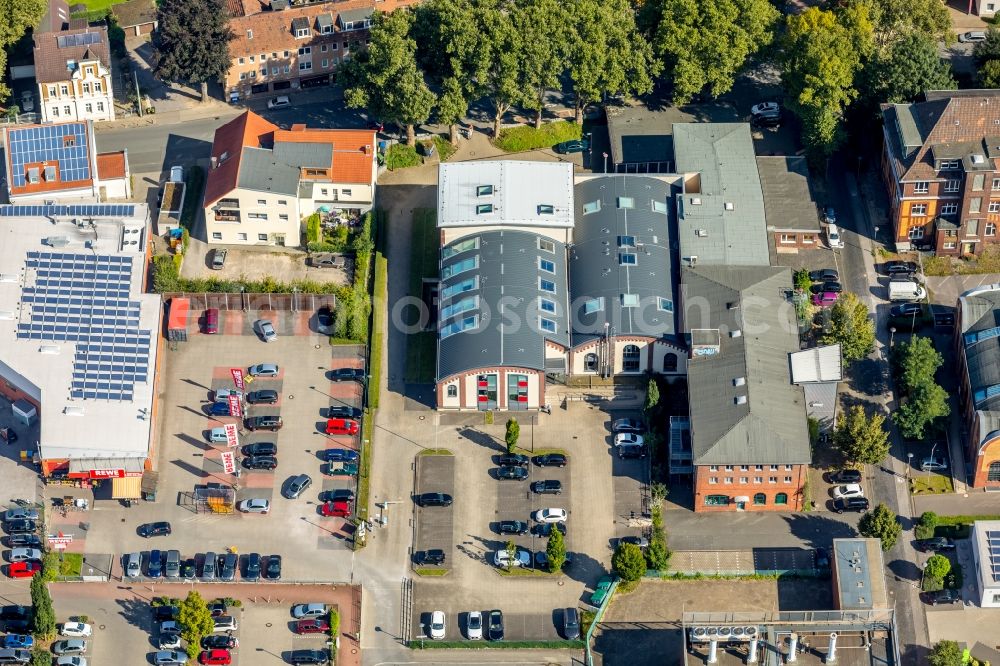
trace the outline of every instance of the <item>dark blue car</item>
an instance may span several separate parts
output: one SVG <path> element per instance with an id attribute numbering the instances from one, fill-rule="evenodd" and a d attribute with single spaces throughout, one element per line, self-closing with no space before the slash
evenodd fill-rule
<path id="1" fill-rule="evenodd" d="M 147 575 L 151 578 L 157 578 L 162 576 L 164 561 L 163 551 L 157 550 L 150 550 L 149 557 L 147 564 Z"/>
<path id="2" fill-rule="evenodd" d="M 3 638 L 3 647 L 9 649 L 29 649 L 33 647 L 33 639 L 31 635 L 9 634 Z"/>
<path id="3" fill-rule="evenodd" d="M 333 448 L 320 451 L 320 457 L 327 462 L 357 462 L 359 459 L 359 453 L 354 450 L 342 448 Z"/>
<path id="4" fill-rule="evenodd" d="M 209 408 L 209 414 L 213 416 L 230 416 L 230 408 L 228 402 L 214 402 Z"/>

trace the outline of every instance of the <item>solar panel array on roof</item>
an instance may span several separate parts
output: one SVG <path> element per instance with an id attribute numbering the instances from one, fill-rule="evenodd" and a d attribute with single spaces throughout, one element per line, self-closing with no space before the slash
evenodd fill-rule
<path id="1" fill-rule="evenodd" d="M 101 42 L 101 34 L 96 32 L 81 33 L 61 36 L 57 37 L 57 42 L 58 48 L 63 48 L 95 44 Z"/>
<path id="2" fill-rule="evenodd" d="M 0 217 L 62 217 L 107 218 L 129 218 L 135 215 L 135 206 L 122 204 L 80 204 L 78 205 L 0 205 Z"/>
<path id="3" fill-rule="evenodd" d="M 986 545 L 988 550 L 989 564 L 992 574 L 994 582 L 1000 582 L 1000 531 L 986 531 Z"/>
<path id="4" fill-rule="evenodd" d="M 28 320 L 18 324 L 18 339 L 76 343 L 71 393 L 74 398 L 120 401 L 133 400 L 135 382 L 148 382 L 151 331 L 139 329 L 140 303 L 129 299 L 132 265 L 132 257 L 87 254 L 31 251 L 27 253 L 26 285 L 22 288 L 21 313 L 28 313 Z"/>
<path id="5" fill-rule="evenodd" d="M 54 125 L 36 126 L 8 130 L 11 170 L 10 178 L 14 187 L 22 187 L 26 185 L 26 165 L 47 162 L 58 162 L 61 182 L 90 180 L 90 171 L 87 126 L 84 122 Z"/>

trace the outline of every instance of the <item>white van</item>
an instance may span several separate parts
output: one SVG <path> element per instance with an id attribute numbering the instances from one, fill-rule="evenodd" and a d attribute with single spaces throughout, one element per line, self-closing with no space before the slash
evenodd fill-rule
<path id="1" fill-rule="evenodd" d="M 214 427 L 209 432 L 208 437 L 208 441 L 212 443 L 226 443 L 228 440 L 225 429 L 224 427 Z"/>
<path id="2" fill-rule="evenodd" d="M 890 280 L 888 287 L 889 300 L 894 302 L 905 301 L 914 301 L 924 299 L 927 295 L 924 287 L 918 283 L 912 280 Z"/>
<path id="3" fill-rule="evenodd" d="M 828 243 L 831 248 L 843 248 L 844 244 L 838 228 L 836 224 L 829 223 L 826 228 Z"/>

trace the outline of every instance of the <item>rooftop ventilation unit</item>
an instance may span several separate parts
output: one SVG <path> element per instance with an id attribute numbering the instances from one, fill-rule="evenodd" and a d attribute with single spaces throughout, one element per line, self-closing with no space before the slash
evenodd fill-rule
<path id="1" fill-rule="evenodd" d="M 726 211 L 732 211 L 736 208 L 733 202 L 725 202 L 724 206 Z"/>
<path id="2" fill-rule="evenodd" d="M 47 354 L 54 355 L 59 354 L 60 350 L 59 346 L 55 345 L 41 345 L 39 348 L 39 352 L 43 354 Z"/>
<path id="3" fill-rule="evenodd" d="M 739 395 L 734 398 L 734 404 L 739 405 L 747 404 L 747 396 L 743 395 Z"/>
<path id="4" fill-rule="evenodd" d="M 698 237 L 708 237 L 709 234 L 707 229 L 696 229 L 694 234 Z"/>
<path id="5" fill-rule="evenodd" d="M 746 384 L 746 378 L 741 376 L 733 379 L 733 385 L 736 386 L 742 386 Z"/>
<path id="6" fill-rule="evenodd" d="M 701 205 L 702 201 L 700 197 L 691 197 L 690 201 L 691 205 Z"/>
<path id="7" fill-rule="evenodd" d="M 0 320 L 13 320 L 15 317 L 15 313 L 12 311 L 2 310 L 4 311 L 0 311 Z"/>
<path id="8" fill-rule="evenodd" d="M 84 416 L 84 408 L 81 406 L 65 406 L 63 412 L 65 415 L 78 416 Z"/>
<path id="9" fill-rule="evenodd" d="M 731 330 L 729 334 L 731 338 L 738 338 L 742 336 L 742 331 L 738 329 L 734 330 Z"/>
<path id="10" fill-rule="evenodd" d="M 18 282 L 18 274 L 10 273 L 0 273 L 0 282 L 14 283 Z"/>

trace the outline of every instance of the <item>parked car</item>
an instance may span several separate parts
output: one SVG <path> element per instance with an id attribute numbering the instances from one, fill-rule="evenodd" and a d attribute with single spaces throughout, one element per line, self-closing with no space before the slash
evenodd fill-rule
<path id="1" fill-rule="evenodd" d="M 283 422 L 281 417 L 276 415 L 269 415 L 265 416 L 258 416 L 245 419 L 245 427 L 251 431 L 261 430 L 274 431 L 280 430 L 283 426 Z"/>
<path id="2" fill-rule="evenodd" d="M 13 578 L 29 578 L 42 571 L 42 563 L 36 560 L 34 561 L 28 561 L 14 562 L 8 565 L 7 572 L 8 577 Z"/>
<path id="3" fill-rule="evenodd" d="M 267 514 L 269 511 L 269 500 L 262 498 L 250 498 L 241 501 L 238 506 L 239 510 L 244 513 L 248 513 Z"/>
<path id="4" fill-rule="evenodd" d="M 838 486 L 833 489 L 833 497 L 836 499 L 843 499 L 860 497 L 864 497 L 864 490 L 860 484 L 855 483 L 853 484 L 846 484 Z"/>
<path id="5" fill-rule="evenodd" d="M 185 652 L 177 650 L 162 650 L 155 653 L 153 659 L 153 663 L 159 666 L 169 665 L 170 666 L 182 666 L 187 663 L 188 657 Z"/>
<path id="6" fill-rule="evenodd" d="M 503 480 L 525 480 L 528 476 L 528 471 L 526 468 L 517 466 L 503 466 L 496 469 L 497 478 Z"/>
<path id="7" fill-rule="evenodd" d="M 21 649 L 5 649 L 0 649 L 0 664 L 28 664 L 31 660 L 31 653 L 29 650 Z"/>
<path id="8" fill-rule="evenodd" d="M 280 580 L 281 577 L 282 561 L 281 555 L 273 554 L 266 557 L 266 567 L 264 573 L 264 577 L 269 580 Z"/>
<path id="9" fill-rule="evenodd" d="M 12 520 L 4 523 L 4 530 L 10 535 L 26 534 L 35 532 L 37 528 L 36 522 L 32 520 Z"/>
<path id="10" fill-rule="evenodd" d="M 236 573 L 238 562 L 238 556 L 233 553 L 228 553 L 219 557 L 219 565 L 218 570 L 220 579 L 224 581 L 231 581 L 235 580 Z"/>
<path id="11" fill-rule="evenodd" d="M 201 578 L 206 581 L 211 581 L 216 579 L 217 573 L 218 560 L 216 554 L 213 552 L 206 553 L 202 562 L 202 569 Z"/>
<path id="12" fill-rule="evenodd" d="M 502 640 L 504 637 L 504 624 L 502 611 L 496 609 L 489 611 L 488 617 L 488 639 L 492 641 Z"/>
<path id="13" fill-rule="evenodd" d="M 948 463 L 946 459 L 941 456 L 935 455 L 937 456 L 924 458 L 921 462 L 921 470 L 926 471 L 940 471 L 948 469 Z"/>
<path id="14" fill-rule="evenodd" d="M 279 366 L 272 363 L 263 363 L 248 367 L 248 375 L 255 377 L 276 377 L 279 373 Z"/>
<path id="15" fill-rule="evenodd" d="M 580 636 L 580 615 L 578 609 L 574 607 L 568 607 L 563 610 L 562 625 L 562 633 L 564 638 L 568 640 L 577 640 Z"/>
<path id="16" fill-rule="evenodd" d="M 539 455 L 532 458 L 533 463 L 540 467 L 552 466 L 555 467 L 564 467 L 567 463 L 567 458 L 565 455 L 556 453 Z"/>
<path id="17" fill-rule="evenodd" d="M 919 267 L 916 263 L 911 261 L 892 260 L 883 263 L 883 272 L 887 275 L 895 277 L 902 277 L 911 276 L 918 272 Z"/>
<path id="18" fill-rule="evenodd" d="M 31 617 L 31 607 L 20 605 L 8 605 L 0 607 L 0 621 L 27 620 Z"/>
<path id="19" fill-rule="evenodd" d="M 645 431 L 644 425 L 640 420 L 632 418 L 621 418 L 612 422 L 612 432 L 617 433 L 634 433 L 639 434 Z"/>
<path id="20" fill-rule="evenodd" d="M 288 499 L 296 499 L 307 489 L 311 486 L 312 482 L 311 477 L 305 474 L 300 474 L 290 480 L 283 495 Z"/>
<path id="21" fill-rule="evenodd" d="M 320 268 L 344 268 L 346 265 L 346 258 L 342 255 L 331 253 L 315 253 L 310 256 L 310 263 L 313 267 Z"/>
<path id="22" fill-rule="evenodd" d="M 843 287 L 840 282 L 832 281 L 825 281 L 825 282 L 813 284 L 810 289 L 811 292 L 815 294 L 826 292 L 836 293 L 840 293 L 843 291 Z"/>
<path id="23" fill-rule="evenodd" d="M 962 603 L 961 591 L 953 589 L 943 589 L 938 591 L 927 592 L 922 595 L 924 601 L 931 605 L 936 605 Z"/>
<path id="24" fill-rule="evenodd" d="M 307 603 L 303 604 L 298 604 L 292 607 L 291 612 L 292 616 L 296 619 L 311 618 L 315 618 L 325 616 L 329 611 L 329 607 L 323 603 Z"/>
<path id="25" fill-rule="evenodd" d="M 186 580 L 193 580 L 196 576 L 196 560 L 189 558 L 181 562 L 180 573 L 181 577 Z"/>
<path id="26" fill-rule="evenodd" d="M 860 483 L 863 477 L 861 470 L 847 468 L 836 471 L 830 475 L 830 482 L 837 484 L 856 484 Z"/>
<path id="27" fill-rule="evenodd" d="M 335 406 L 328 409 L 328 418 L 360 419 L 363 414 L 362 410 L 358 408 L 350 406 Z"/>
<path id="28" fill-rule="evenodd" d="M 502 535 L 521 535 L 528 532 L 528 525 L 525 521 L 511 520 L 503 520 L 498 523 L 497 532 Z"/>
<path id="29" fill-rule="evenodd" d="M 261 573 L 261 556 L 257 553 L 250 553 L 245 556 L 242 576 L 243 580 L 252 582 L 260 579 Z"/>
<path id="30" fill-rule="evenodd" d="M 147 562 L 147 576 L 151 578 L 158 578 L 162 576 L 164 555 L 163 551 L 153 549 L 149 552 L 149 556 Z"/>
<path id="31" fill-rule="evenodd" d="M 168 550 L 165 559 L 165 568 L 164 566 L 165 577 L 170 578 L 180 578 L 180 554 L 178 550 Z"/>
<path id="32" fill-rule="evenodd" d="M 468 640 L 481 640 L 483 636 L 483 619 L 481 611 L 471 611 L 467 614 L 466 627 L 466 636 Z"/>
<path id="33" fill-rule="evenodd" d="M 64 656 L 60 657 L 57 657 L 53 663 L 56 666 L 87 666 L 88 663 L 86 657 L 80 656 Z"/>
<path id="34" fill-rule="evenodd" d="M 440 549 L 429 549 L 431 550 L 420 551 L 415 554 L 414 559 L 415 563 L 422 566 L 442 565 L 446 560 L 446 553 Z"/>
<path id="35" fill-rule="evenodd" d="M 214 666 L 218 665 L 223 666 L 227 666 L 232 663 L 232 659 L 230 651 L 226 649 L 214 649 L 201 652 L 198 659 L 200 664 Z"/>
<path id="36" fill-rule="evenodd" d="M 509 552 L 505 549 L 500 549 L 495 552 L 493 562 L 495 566 L 499 568 L 520 567 L 528 567 L 531 563 L 531 553 L 522 549 L 517 549 L 512 560 Z"/>
<path id="37" fill-rule="evenodd" d="M 869 502 L 867 498 L 861 497 L 855 497 L 851 498 L 842 498 L 836 499 L 833 503 L 833 508 L 836 513 L 844 513 L 845 511 L 862 512 L 868 511 L 869 507 Z"/>
<path id="38" fill-rule="evenodd" d="M 582 153 L 589 149 L 589 141 L 585 140 L 570 140 L 556 144 L 553 148 L 554 151 L 559 154 L 565 154 Z"/>
<path id="39" fill-rule="evenodd" d="M 558 529 L 563 535 L 567 535 L 567 528 L 565 522 L 559 522 L 557 523 L 537 523 L 531 527 L 531 531 L 534 535 L 545 538 L 549 537 L 554 529 Z"/>
<path id="40" fill-rule="evenodd" d="M 218 634 L 213 634 L 202 637 L 200 644 L 203 649 L 236 649 L 239 645 L 238 639 L 234 636 Z"/>
<path id="41" fill-rule="evenodd" d="M 321 515 L 328 517 L 350 517 L 351 513 L 351 509 L 349 503 L 342 501 L 329 501 L 322 504 L 320 508 Z"/>
<path id="42" fill-rule="evenodd" d="M 775 115 L 768 115 L 752 116 L 750 120 L 751 126 L 755 128 L 768 128 L 779 127 L 781 124 L 781 117 L 779 113 Z"/>
<path id="43" fill-rule="evenodd" d="M 320 329 L 328 329 L 334 325 L 334 315 L 330 306 L 324 305 L 317 310 L 317 324 Z"/>
<path id="44" fill-rule="evenodd" d="M 126 577 L 133 578 L 141 576 L 141 554 L 138 552 L 132 552 L 123 556 L 123 567 Z"/>
<path id="45" fill-rule="evenodd" d="M 431 639 L 440 640 L 445 638 L 446 632 L 446 617 L 444 611 L 436 610 L 432 612 L 430 622 L 428 626 L 428 634 Z"/>
<path id="46" fill-rule="evenodd" d="M 625 543 L 634 545 L 642 549 L 649 547 L 649 541 L 645 537 L 630 535 L 629 536 L 625 536 L 618 539 L 618 543 L 621 544 Z"/>
<path id="47" fill-rule="evenodd" d="M 355 494 L 353 490 L 349 488 L 342 488 L 338 489 L 335 489 L 321 493 L 321 501 L 332 501 L 353 502 L 355 498 Z"/>
<path id="48" fill-rule="evenodd" d="M 277 448 L 275 443 L 265 442 L 259 442 L 243 446 L 241 450 L 245 456 L 275 456 L 277 453 Z"/>
<path id="49" fill-rule="evenodd" d="M 34 644 L 34 640 L 31 635 L 23 634 L 8 634 L 3 637 L 3 647 L 10 649 L 28 649 L 32 648 Z"/>
<path id="50" fill-rule="evenodd" d="M 12 548 L 19 547 L 26 547 L 41 548 L 42 544 L 42 539 L 36 534 L 27 533 L 23 534 L 16 534 L 6 537 L 7 545 Z"/>
<path id="51" fill-rule="evenodd" d="M 231 411 L 228 402 L 214 402 L 209 406 L 207 411 L 210 416 L 231 416 Z"/>
<path id="52" fill-rule="evenodd" d="M 422 507 L 444 507 L 449 506 L 453 503 L 453 499 L 450 495 L 443 493 L 436 493 L 430 492 L 421 494 L 417 499 L 417 503 Z"/>
<path id="53" fill-rule="evenodd" d="M 362 381 L 365 377 L 365 373 L 364 369 L 354 368 L 340 368 L 330 371 L 330 380 L 336 382 L 345 381 Z"/>
<path id="54" fill-rule="evenodd" d="M 175 605 L 167 604 L 165 605 L 157 606 L 153 608 L 153 617 L 155 622 L 159 623 L 163 623 L 176 620 L 179 614 L 179 607 Z M 161 631 L 168 625 L 162 624 L 161 627 Z M 175 630 L 180 631 L 179 625 Z"/>
<path id="55" fill-rule="evenodd" d="M 173 650 L 180 649 L 182 646 L 181 634 L 177 631 L 165 632 L 161 631 L 157 640 L 157 647 L 161 650 Z"/>
<path id="56" fill-rule="evenodd" d="M 644 441 L 643 437 L 634 433 L 628 432 L 624 433 L 615 434 L 614 441 L 615 446 L 628 446 L 643 445 Z"/>
<path id="57" fill-rule="evenodd" d="M 227 256 L 227 249 L 223 248 L 217 248 L 213 250 L 213 254 L 211 268 L 214 270 L 220 270 L 224 267 Z"/>
<path id="58" fill-rule="evenodd" d="M 273 470 L 277 468 L 278 463 L 275 456 L 250 456 L 242 459 L 242 464 L 244 468 L 252 470 Z"/>
<path id="59" fill-rule="evenodd" d="M 330 448 L 318 452 L 319 457 L 326 462 L 359 462 L 359 452 L 355 450 L 343 448 Z"/>
<path id="60" fill-rule="evenodd" d="M 329 651 L 317 649 L 296 649 L 289 654 L 288 661 L 292 664 L 325 664 L 329 662 Z"/>
<path id="61" fill-rule="evenodd" d="M 283 108 L 291 106 L 291 101 L 288 95 L 281 95 L 268 100 L 268 109 L 276 109 Z"/>
<path id="62" fill-rule="evenodd" d="M 213 633 L 232 632 L 238 630 L 238 623 L 235 617 L 228 615 L 223 615 L 213 618 L 214 624 Z"/>
<path id="63" fill-rule="evenodd" d="M 836 224 L 830 223 L 826 226 L 826 233 L 828 243 L 831 249 L 843 248 L 844 244 L 839 230 Z"/>
<path id="64" fill-rule="evenodd" d="M 561 481 L 557 480 L 542 480 L 531 483 L 531 491 L 537 494 L 555 494 L 557 495 L 562 493 Z"/>
<path id="65" fill-rule="evenodd" d="M 217 334 L 219 330 L 219 310 L 215 308 L 210 308 L 205 310 L 203 333 L 212 335 Z"/>
<path id="66" fill-rule="evenodd" d="M 836 303 L 840 295 L 838 292 L 823 292 L 812 295 L 812 304 L 821 307 L 831 307 Z"/>
<path id="67" fill-rule="evenodd" d="M 524 455 L 508 453 L 499 456 L 497 460 L 498 465 L 503 466 L 527 466 L 529 461 L 528 457 Z"/>
<path id="68" fill-rule="evenodd" d="M 139 535 L 145 538 L 148 538 L 158 536 L 169 536 L 171 533 L 171 526 L 169 522 L 163 521 L 159 521 L 160 522 L 147 523 L 140 525 L 137 530 Z"/>
<path id="69" fill-rule="evenodd" d="M 890 312 L 890 318 L 915 317 L 922 316 L 922 303 L 902 303 L 891 307 Z"/>
<path id="70" fill-rule="evenodd" d="M 822 221 L 828 224 L 836 224 L 837 221 L 836 214 L 834 207 L 830 206 L 826 206 L 823 211 L 822 216 Z"/>
<path id="71" fill-rule="evenodd" d="M 8 557 L 9 561 L 13 563 L 27 561 L 40 561 L 42 558 L 42 553 L 40 549 L 32 548 L 16 548 L 9 551 Z"/>
<path id="72" fill-rule="evenodd" d="M 964 43 L 977 43 L 986 41 L 987 37 L 987 33 L 984 31 L 968 31 L 958 35 L 958 41 Z"/>
<path id="73" fill-rule="evenodd" d="M 5 511 L 3 515 L 3 521 L 7 522 L 19 520 L 38 520 L 39 514 L 37 509 L 21 507 L 15 507 Z"/>
<path id="74" fill-rule="evenodd" d="M 533 515 L 535 521 L 541 523 L 550 523 L 565 522 L 568 516 L 568 512 L 564 509 L 560 508 L 544 508 L 536 511 Z"/>
<path id="75" fill-rule="evenodd" d="M 297 621 L 295 625 L 294 631 L 299 634 L 308 634 L 327 633 L 330 629 L 330 625 L 326 619 L 316 618 L 308 618 Z"/>
<path id="76" fill-rule="evenodd" d="M 780 106 L 778 102 L 772 101 L 766 101 L 753 105 L 751 108 L 751 116 L 774 115 L 780 113 Z"/>
<path id="77" fill-rule="evenodd" d="M 616 447 L 619 458 L 623 459 L 632 458 L 642 458 L 646 457 L 647 451 L 645 445 L 625 445 Z"/>
<path id="78" fill-rule="evenodd" d="M 934 537 L 930 538 L 916 540 L 916 548 L 923 552 L 935 552 L 947 550 L 954 550 L 956 546 L 952 541 L 944 537 Z"/>
<path id="79" fill-rule="evenodd" d="M 260 404 L 273 404 L 278 402 L 278 393 L 274 390 L 266 389 L 262 390 L 252 391 L 246 394 L 246 402 L 251 405 Z"/>
<path id="80" fill-rule="evenodd" d="M 244 395 L 243 391 L 225 388 L 214 391 L 213 395 L 215 402 L 227 402 L 229 397 L 233 395 L 237 396 L 242 402 Z"/>
<path id="81" fill-rule="evenodd" d="M 825 269 L 820 269 L 809 273 L 810 280 L 814 282 L 825 282 L 829 281 L 836 282 L 840 280 L 840 277 L 838 271 L 834 269 L 827 268 Z"/>
<path id="82" fill-rule="evenodd" d="M 276 341 L 277 337 L 273 324 L 268 320 L 260 319 L 262 320 L 256 320 L 253 326 L 254 330 L 261 338 L 265 342 L 271 342 Z"/>
<path id="83" fill-rule="evenodd" d="M 325 432 L 329 435 L 348 435 L 352 436 L 358 434 L 359 430 L 359 423 L 353 420 L 340 418 L 328 419 Z"/>
<path id="84" fill-rule="evenodd" d="M 74 654 L 84 654 L 87 650 L 87 641 L 80 639 L 68 639 L 57 641 L 51 645 L 51 649 L 53 653 L 57 655 Z"/>

